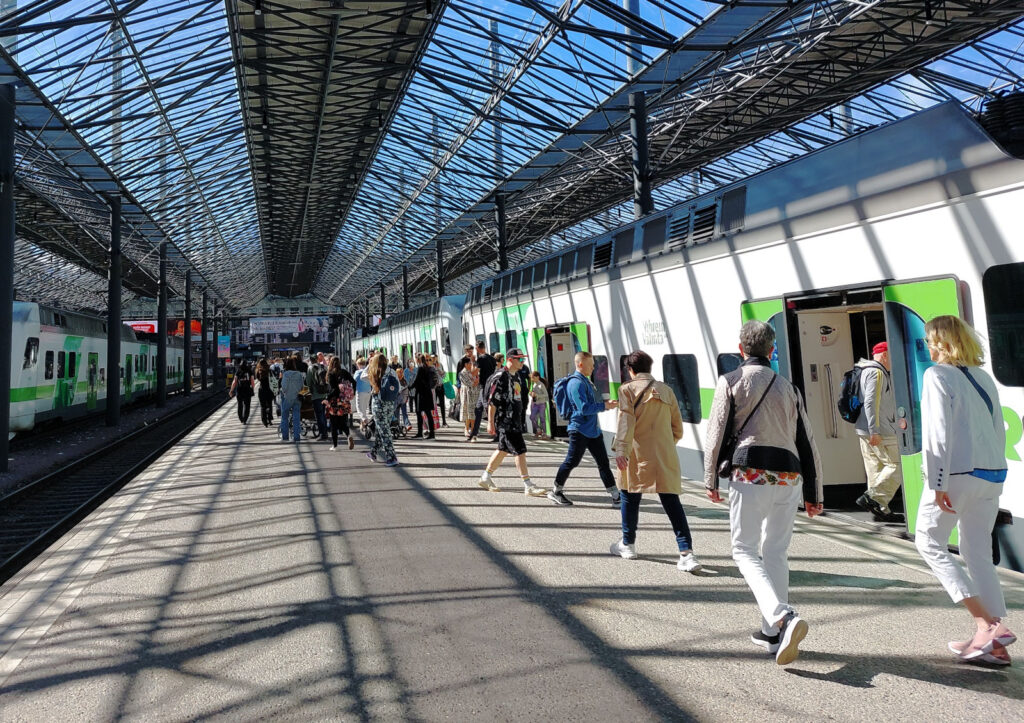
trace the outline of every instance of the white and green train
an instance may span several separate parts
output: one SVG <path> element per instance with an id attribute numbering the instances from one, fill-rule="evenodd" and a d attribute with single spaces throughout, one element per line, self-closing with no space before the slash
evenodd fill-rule
<path id="1" fill-rule="evenodd" d="M 105 410 L 108 391 L 107 368 L 107 323 L 99 318 L 28 302 L 13 302 L 10 416 L 10 434 L 27 431 L 44 422 L 66 420 Z M 121 364 L 117 386 L 123 404 L 155 394 L 157 347 L 155 336 L 138 334 L 124 324 L 121 330 Z M 184 348 L 181 339 L 169 337 L 167 347 L 167 392 L 180 391 L 184 378 Z"/>
<path id="2" fill-rule="evenodd" d="M 384 350 L 388 356 L 398 356 L 403 365 L 417 353 L 427 353 L 438 356 L 445 370 L 447 381 L 455 382 L 454 372 L 463 353 L 464 338 L 463 311 L 466 298 L 463 294 L 443 297 L 409 310 L 398 313 L 385 319 L 374 333 L 353 339 L 351 343 L 352 362 L 372 350 Z"/>
<path id="3" fill-rule="evenodd" d="M 574 352 L 587 349 L 597 357 L 596 384 L 613 399 L 624 379 L 623 360 L 634 349 L 643 349 L 655 359 L 654 373 L 675 389 L 686 425 L 677 450 L 685 478 L 701 480 L 706 422 L 718 376 L 736 367 L 738 330 L 744 320 L 761 319 L 773 325 L 779 338 L 773 366 L 804 393 L 823 462 L 827 497 L 866 482 L 855 430 L 837 415 L 841 376 L 878 341 L 888 340 L 892 360 L 908 531 L 912 533 L 922 491 L 920 395 L 923 373 L 931 363 L 924 341 L 924 322 L 940 314 L 958 314 L 972 323 L 984 338 L 987 368 L 997 382 L 1005 421 L 1009 474 L 1000 503 L 1013 524 L 998 527 L 1003 565 L 1024 570 L 1024 425 L 1024 161 L 1007 154 L 970 115 L 950 103 L 876 129 L 663 211 L 477 285 L 470 289 L 464 315 L 469 340 L 485 340 L 493 351 L 522 346 L 548 383 L 570 372 Z M 607 438 L 614 434 L 615 414 L 604 414 L 600 422 Z M 549 432 L 563 434 L 565 422 L 551 410 Z"/>

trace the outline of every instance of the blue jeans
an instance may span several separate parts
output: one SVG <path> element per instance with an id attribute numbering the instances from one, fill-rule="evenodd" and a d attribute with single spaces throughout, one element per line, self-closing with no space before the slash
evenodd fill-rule
<path id="1" fill-rule="evenodd" d="M 326 439 L 328 434 L 326 413 L 324 407 L 324 399 L 313 399 L 312 404 L 318 428 L 320 439 Z"/>
<path id="2" fill-rule="evenodd" d="M 400 411 L 403 419 L 403 425 L 407 427 L 411 425 L 410 424 L 408 413 L 408 404 L 403 402 L 400 406 L 396 406 L 394 414 L 394 419 L 397 421 L 399 417 L 399 413 Z"/>
<path id="3" fill-rule="evenodd" d="M 282 395 L 281 402 L 281 407 L 282 411 L 281 416 L 280 430 L 283 441 L 289 441 L 289 417 L 291 417 L 291 424 L 294 434 L 294 441 L 299 442 L 301 435 L 301 419 L 300 415 L 301 401 L 299 397 L 291 399 Z"/>
<path id="4" fill-rule="evenodd" d="M 659 497 L 664 510 L 669 518 L 677 541 L 678 551 L 683 552 L 692 549 L 691 535 L 685 513 L 683 509 L 678 495 L 659 493 Z M 623 540 L 626 544 L 634 544 L 638 525 L 639 511 L 642 493 L 632 493 L 623 491 L 624 503 L 621 507 L 621 513 Z"/>
<path id="5" fill-rule="evenodd" d="M 599 469 L 600 477 L 606 489 L 614 490 L 616 485 L 614 477 L 610 467 L 609 460 L 603 437 L 601 436 L 590 438 L 577 431 L 569 432 L 569 443 L 567 455 L 558 470 L 555 477 L 554 486 L 559 489 L 563 487 L 570 474 L 581 462 L 585 451 L 589 451 L 597 464 Z"/>

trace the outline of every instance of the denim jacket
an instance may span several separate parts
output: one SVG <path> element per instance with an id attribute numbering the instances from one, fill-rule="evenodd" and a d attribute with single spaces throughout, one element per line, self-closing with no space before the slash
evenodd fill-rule
<path id="1" fill-rule="evenodd" d="M 578 432 L 589 438 L 595 438 L 601 436 L 597 416 L 599 412 L 605 411 L 605 402 L 596 400 L 596 389 L 590 380 L 577 370 L 569 378 L 566 389 L 574 411 L 568 425 L 568 432 Z"/>

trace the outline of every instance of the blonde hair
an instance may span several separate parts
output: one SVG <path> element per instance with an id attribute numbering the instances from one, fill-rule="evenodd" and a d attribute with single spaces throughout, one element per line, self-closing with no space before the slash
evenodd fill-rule
<path id="1" fill-rule="evenodd" d="M 984 353 L 976 332 L 971 326 L 958 317 L 949 315 L 936 317 L 925 324 L 925 334 L 928 347 L 936 352 L 937 362 L 960 366 L 980 366 L 984 364 Z"/>
<path id="2" fill-rule="evenodd" d="M 580 351 L 575 353 L 574 359 L 574 363 L 578 364 L 588 358 L 592 357 L 592 353 L 584 351 Z"/>
<path id="3" fill-rule="evenodd" d="M 388 367 L 387 359 L 384 355 L 378 354 L 371 358 L 368 371 L 368 379 L 374 393 L 379 394 L 381 381 Z"/>
<path id="4" fill-rule="evenodd" d="M 365 366 L 366 364 L 366 359 L 361 356 L 356 359 L 356 366 L 361 365 Z"/>

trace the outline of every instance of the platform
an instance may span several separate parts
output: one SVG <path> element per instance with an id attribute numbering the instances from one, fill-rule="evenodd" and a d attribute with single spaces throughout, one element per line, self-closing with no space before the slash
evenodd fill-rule
<path id="1" fill-rule="evenodd" d="M 828 521 L 800 521 L 791 549 L 792 601 L 811 625 L 798 662 L 780 668 L 747 638 L 758 622 L 753 599 L 729 556 L 727 511 L 689 490 L 683 498 L 705 573 L 697 577 L 676 571 L 673 536 L 656 498 L 645 500 L 638 539 L 641 560 L 632 562 L 609 556 L 608 548 L 618 535 L 618 511 L 612 509 L 588 460 L 571 479 L 566 492 L 578 503 L 569 509 L 523 495 L 509 461 L 495 477 L 506 491 L 492 494 L 474 486 L 491 446 L 463 443 L 456 429 L 443 429 L 437 441 L 400 441 L 398 469 L 371 464 L 361 441 L 354 452 L 320 443 L 284 444 L 255 417 L 243 428 L 228 404 L 0 591 L 0 720 L 402 720 L 747 720 L 762 719 L 909 720 L 1018 719 L 1024 707 L 1024 644 L 1012 669 L 993 670 L 956 664 L 945 652 L 946 640 L 968 634 L 967 614 L 954 607 L 907 542 L 886 539 Z M 535 483 L 549 486 L 565 445 L 532 443 L 529 457 Z M 1024 577 L 1008 572 L 1004 584 L 1014 628 L 1024 631 Z"/>

